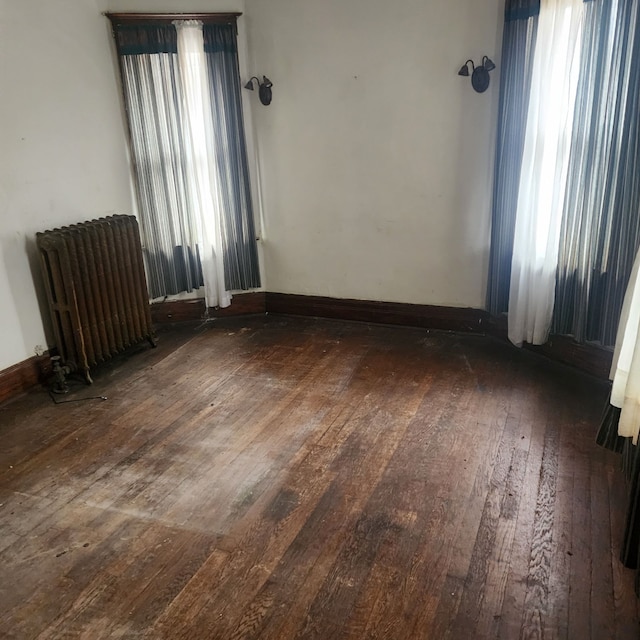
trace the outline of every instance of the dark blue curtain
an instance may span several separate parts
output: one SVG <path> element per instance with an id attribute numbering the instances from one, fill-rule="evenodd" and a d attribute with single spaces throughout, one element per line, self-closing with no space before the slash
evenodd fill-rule
<path id="1" fill-rule="evenodd" d="M 260 278 L 247 155 L 241 96 L 241 85 L 238 62 L 236 31 L 233 25 L 204 24 L 203 32 L 214 113 L 213 119 L 218 155 L 217 163 L 225 212 L 223 227 L 225 277 L 231 289 L 246 289 L 260 287 Z"/>
<path id="2" fill-rule="evenodd" d="M 531 74 L 540 5 L 540 1 L 508 0 L 506 4 L 501 63 L 501 86 L 493 195 L 491 241 L 487 298 L 487 308 L 492 314 L 497 315 L 508 310 L 512 254 L 516 211 L 530 88 Z"/>
<path id="3" fill-rule="evenodd" d="M 575 112 L 575 121 L 561 234 L 553 328 L 553 333 L 570 334 L 579 342 L 592 341 L 607 346 L 614 344 L 625 292 L 640 241 L 640 20 L 638 0 L 592 0 L 585 5 L 585 19 L 580 76 Z"/>

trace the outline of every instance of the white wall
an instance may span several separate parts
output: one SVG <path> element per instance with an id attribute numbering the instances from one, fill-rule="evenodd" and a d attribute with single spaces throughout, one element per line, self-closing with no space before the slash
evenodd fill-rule
<path id="1" fill-rule="evenodd" d="M 497 110 L 498 70 L 492 73 L 492 87 L 480 96 L 456 73 L 466 59 L 489 55 L 499 65 L 503 0 L 315 0 L 245 0 L 252 75 L 266 74 L 274 83 L 273 105 L 254 109 L 263 180 L 265 228 L 264 248 L 269 291 L 416 303 L 484 307 L 489 242 L 490 202 L 495 114 Z"/>
<path id="2" fill-rule="evenodd" d="M 93 0 L 0 0 L 0 85 L 2 92 L 0 103 L 0 248 L 0 370 L 34 355 L 36 346 L 46 346 L 45 325 L 49 334 L 49 323 L 35 247 L 35 233 L 48 228 L 117 212 L 129 212 L 131 208 L 124 130 L 121 117 L 116 72 L 112 59 L 107 21 L 100 13 L 107 6 Z"/>

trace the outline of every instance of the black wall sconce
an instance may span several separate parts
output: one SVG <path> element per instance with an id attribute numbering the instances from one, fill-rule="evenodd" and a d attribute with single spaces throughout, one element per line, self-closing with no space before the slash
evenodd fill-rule
<path id="1" fill-rule="evenodd" d="M 466 61 L 457 74 L 466 77 L 470 76 L 469 67 L 470 62 L 472 71 L 471 75 L 471 80 L 472 86 L 476 92 L 480 93 L 484 92 L 488 89 L 490 82 L 489 72 L 495 69 L 496 67 L 495 63 L 489 58 L 487 56 L 483 56 L 481 65 L 476 67 L 471 59 Z"/>
<path id="2" fill-rule="evenodd" d="M 272 100 L 272 89 L 273 83 L 264 75 L 262 83 L 258 78 L 254 76 L 245 84 L 245 89 L 254 90 L 254 86 L 253 81 L 255 80 L 257 83 L 259 88 L 258 92 L 261 103 L 266 106 L 270 104 Z"/>

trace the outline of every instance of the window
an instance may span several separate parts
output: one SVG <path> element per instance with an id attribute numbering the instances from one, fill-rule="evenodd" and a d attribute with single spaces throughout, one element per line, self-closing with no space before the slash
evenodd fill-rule
<path id="1" fill-rule="evenodd" d="M 192 290 L 204 285 L 207 307 L 228 306 L 232 290 L 259 287 L 260 281 L 240 90 L 235 17 L 219 16 L 214 23 L 189 20 L 170 21 L 118 15 L 111 15 L 120 65 L 124 97 L 129 127 L 131 154 L 150 294 L 155 297 Z"/>

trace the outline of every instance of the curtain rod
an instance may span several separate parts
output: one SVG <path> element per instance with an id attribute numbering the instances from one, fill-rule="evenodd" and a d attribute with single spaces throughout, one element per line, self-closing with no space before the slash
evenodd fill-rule
<path id="1" fill-rule="evenodd" d="M 104 12 L 103 14 L 113 23 L 144 22 L 156 22 L 169 23 L 176 20 L 199 20 L 205 23 L 235 23 L 242 12 L 217 13 L 118 13 Z"/>

